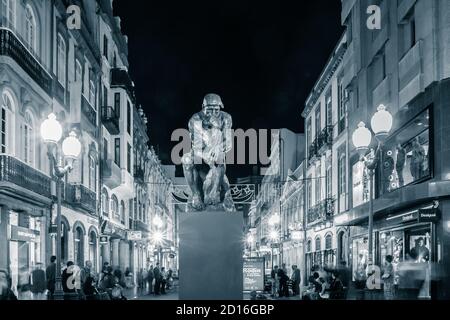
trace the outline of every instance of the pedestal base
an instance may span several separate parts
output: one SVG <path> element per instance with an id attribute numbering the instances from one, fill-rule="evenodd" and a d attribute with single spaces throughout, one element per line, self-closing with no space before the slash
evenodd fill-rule
<path id="1" fill-rule="evenodd" d="M 226 212 L 201 212 L 199 213 L 181 213 L 179 220 L 179 300 L 243 300 L 243 214 Z"/>

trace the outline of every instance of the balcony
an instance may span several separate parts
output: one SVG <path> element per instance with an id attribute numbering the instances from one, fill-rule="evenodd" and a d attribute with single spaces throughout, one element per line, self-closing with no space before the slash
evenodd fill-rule
<path id="1" fill-rule="evenodd" d="M 102 177 L 104 182 L 106 186 L 111 189 L 117 188 L 121 183 L 121 170 L 119 166 L 112 160 L 107 160 L 102 162 Z"/>
<path id="2" fill-rule="evenodd" d="M 119 120 L 119 116 L 115 109 L 115 108 L 108 106 L 103 106 L 101 110 L 102 122 L 111 135 L 117 135 L 120 133 Z"/>
<path id="3" fill-rule="evenodd" d="M 51 96 L 52 94 L 52 78 L 42 65 L 30 51 L 25 46 L 18 38 L 13 31 L 4 28 L 0 28 L 0 56 L 7 56 L 13 59 L 46 93 Z"/>
<path id="4" fill-rule="evenodd" d="M 135 101 L 135 94 L 133 81 L 131 79 L 127 70 L 118 68 L 115 68 L 111 69 L 111 85 L 110 83 L 111 88 L 120 88 L 125 89 L 133 102 Z"/>
<path id="5" fill-rule="evenodd" d="M 67 186 L 65 199 L 67 203 L 85 210 L 92 214 L 96 213 L 97 202 L 96 197 L 96 193 L 90 190 L 84 186 L 80 184 L 68 184 Z"/>
<path id="6" fill-rule="evenodd" d="M 308 227 L 331 220 L 332 220 L 334 214 L 335 208 L 335 200 L 331 198 L 329 198 L 324 200 L 314 207 L 313 207 L 308 210 L 307 217 L 307 223 Z"/>
<path id="7" fill-rule="evenodd" d="M 84 96 L 82 96 L 81 101 L 81 109 L 82 113 L 86 118 L 92 126 L 97 127 L 97 113 L 90 103 L 87 100 Z"/>
<path id="8" fill-rule="evenodd" d="M 316 146 L 317 144 L 317 152 L 318 156 L 320 155 L 331 147 L 333 142 L 333 126 L 326 126 L 320 133 L 317 139 Z"/>
<path id="9" fill-rule="evenodd" d="M 33 168 L 19 160 L 11 156 L 5 155 L 0 155 L 0 185 L 11 184 L 18 186 L 42 196 L 49 198 L 51 198 L 51 178 L 45 174 Z"/>
<path id="10" fill-rule="evenodd" d="M 317 140 L 315 140 L 308 148 L 308 160 L 310 163 L 316 160 L 317 156 Z"/>

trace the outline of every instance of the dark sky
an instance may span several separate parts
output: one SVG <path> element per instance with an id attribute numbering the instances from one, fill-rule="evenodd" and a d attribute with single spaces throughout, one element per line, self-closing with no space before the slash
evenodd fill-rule
<path id="1" fill-rule="evenodd" d="M 170 142 L 171 133 L 177 128 L 186 128 L 190 115 L 200 110 L 203 96 L 211 91 L 221 95 L 225 105 L 225 110 L 233 116 L 234 128 L 257 129 L 288 128 L 296 132 L 303 132 L 302 108 L 307 97 L 343 31 L 340 22 L 341 0 L 280 1 L 210 0 L 180 1 L 160 0 L 156 1 L 114 0 L 115 14 L 121 17 L 123 33 L 129 37 L 129 50 L 130 72 L 136 86 L 138 103 L 142 104 L 150 121 L 149 128 L 150 141 L 155 147 L 164 163 L 170 164 L 170 152 L 174 144 Z M 245 168 L 230 168 L 234 176 L 248 174 Z"/>

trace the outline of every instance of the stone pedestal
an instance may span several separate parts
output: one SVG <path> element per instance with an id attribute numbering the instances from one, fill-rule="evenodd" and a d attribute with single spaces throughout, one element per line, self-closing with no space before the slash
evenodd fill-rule
<path id="1" fill-rule="evenodd" d="M 179 224 L 179 300 L 243 300 L 243 216 L 241 212 L 236 213 L 224 212 L 203 212 L 199 213 L 180 213 Z"/>

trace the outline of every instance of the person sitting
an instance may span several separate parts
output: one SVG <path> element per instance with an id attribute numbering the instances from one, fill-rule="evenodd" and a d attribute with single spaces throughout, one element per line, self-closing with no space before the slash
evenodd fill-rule
<path id="1" fill-rule="evenodd" d="M 323 287 L 319 280 L 319 274 L 318 272 L 314 272 L 314 273 L 309 279 L 309 284 L 308 288 L 303 297 L 304 300 L 319 300 L 320 298 L 320 292 L 322 292 Z"/>

